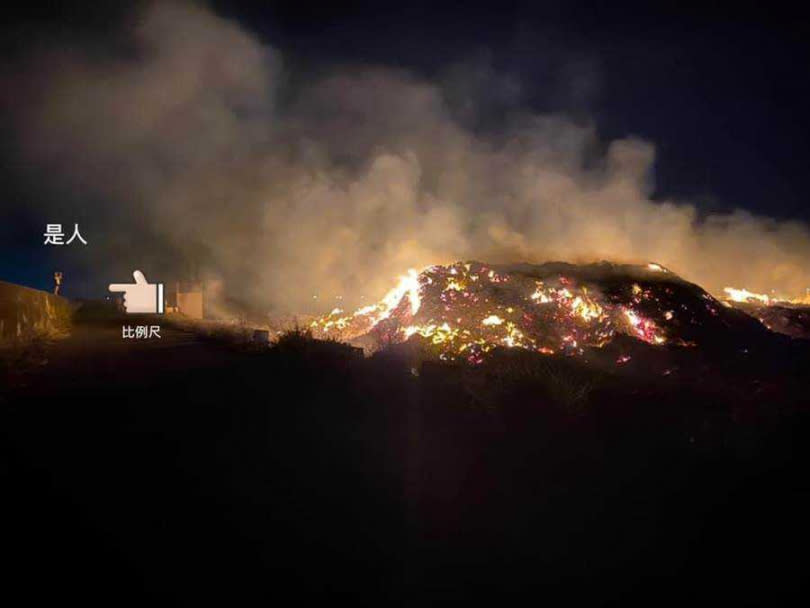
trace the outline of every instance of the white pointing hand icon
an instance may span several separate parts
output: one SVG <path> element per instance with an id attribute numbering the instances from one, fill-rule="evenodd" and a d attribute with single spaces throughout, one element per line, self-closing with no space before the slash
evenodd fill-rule
<path id="1" fill-rule="evenodd" d="M 135 282 L 134 284 L 109 284 L 108 288 L 110 292 L 124 292 L 124 306 L 127 313 L 157 313 L 161 314 L 164 312 L 163 289 L 163 283 L 151 284 L 148 283 L 143 273 L 139 270 L 134 270 L 133 275 Z"/>

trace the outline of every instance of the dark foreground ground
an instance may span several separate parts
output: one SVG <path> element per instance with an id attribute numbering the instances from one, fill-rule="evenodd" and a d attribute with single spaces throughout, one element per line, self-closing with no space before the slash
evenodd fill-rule
<path id="1" fill-rule="evenodd" d="M 432 606 L 448 599 L 493 597 L 502 604 L 523 595 L 528 601 L 597 605 L 713 603 L 770 606 L 801 598 L 806 582 L 810 530 L 809 421 L 805 408 L 804 360 L 789 353 L 762 378 L 752 378 L 754 366 L 728 371 L 729 362 L 693 369 L 688 380 L 650 380 L 640 361 L 637 375 L 606 376 L 564 361 L 557 367 L 510 362 L 513 375 L 428 365 L 417 369 L 393 356 L 359 360 L 337 349 L 318 349 L 293 339 L 282 348 L 259 352 L 232 348 L 164 327 L 162 341 L 122 341 L 120 320 L 83 320 L 69 338 L 7 365 L 0 400 L 2 437 L 4 593 L 33 605 L 42 600 L 80 601 L 81 605 L 244 604 L 258 598 L 293 603 L 331 592 L 355 603 Z"/>

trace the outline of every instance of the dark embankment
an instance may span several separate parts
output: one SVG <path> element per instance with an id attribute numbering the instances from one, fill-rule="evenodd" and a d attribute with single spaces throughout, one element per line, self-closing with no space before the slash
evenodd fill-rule
<path id="1" fill-rule="evenodd" d="M 274 349 L 247 353 L 167 329 L 161 343 L 121 346 L 119 320 L 83 322 L 49 353 L 49 361 L 3 397 L 2 410 L 4 486 L 10 511 L 2 530 L 13 567 L 7 574 L 12 587 L 33 599 L 81 597 L 89 605 L 222 602 L 231 604 L 333 593 L 399 605 L 457 597 L 530 593 L 532 598 L 621 605 L 630 600 L 677 604 L 696 599 L 771 605 L 802 590 L 806 579 L 801 555 L 807 546 L 810 487 L 805 470 L 810 433 L 807 411 L 806 348 L 722 357 L 679 348 L 690 357 L 667 365 L 666 351 L 634 340 L 604 352 L 604 360 L 503 351 L 479 366 L 427 362 L 416 368 L 394 349 L 363 361 L 353 351 L 292 333 Z M 623 352 L 633 356 L 625 365 L 613 362 Z"/>

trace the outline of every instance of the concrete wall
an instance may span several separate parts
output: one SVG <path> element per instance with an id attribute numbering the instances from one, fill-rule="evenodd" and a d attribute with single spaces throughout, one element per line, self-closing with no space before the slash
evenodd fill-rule
<path id="1" fill-rule="evenodd" d="M 45 292 L 13 284 L 0 281 L 0 343 L 28 340 L 39 335 L 43 335 L 68 329 L 73 309 L 67 299 Z"/>

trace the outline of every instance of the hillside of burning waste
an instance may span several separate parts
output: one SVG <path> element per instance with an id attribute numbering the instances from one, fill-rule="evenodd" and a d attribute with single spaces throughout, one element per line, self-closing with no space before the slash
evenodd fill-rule
<path id="1" fill-rule="evenodd" d="M 776 301 L 767 303 L 753 302 L 749 299 L 741 301 L 732 301 L 732 305 L 736 308 L 744 311 L 761 322 L 766 327 L 773 332 L 786 335 L 792 338 L 810 339 L 810 306 L 803 304 L 796 304 L 789 302 Z"/>
<path id="2" fill-rule="evenodd" d="M 626 337 L 657 348 L 708 348 L 744 346 L 766 340 L 771 333 L 761 322 L 739 309 L 718 300 L 697 285 L 690 283 L 658 264 L 636 265 L 601 263 L 581 265 L 562 263 L 494 265 L 474 261 L 432 266 L 419 273 L 412 271 L 378 303 L 348 314 L 338 309 L 312 323 L 311 328 L 315 336 L 351 342 L 372 351 L 395 344 L 417 343 L 440 360 L 480 363 L 496 348 L 517 348 L 540 353 L 578 356 Z"/>

